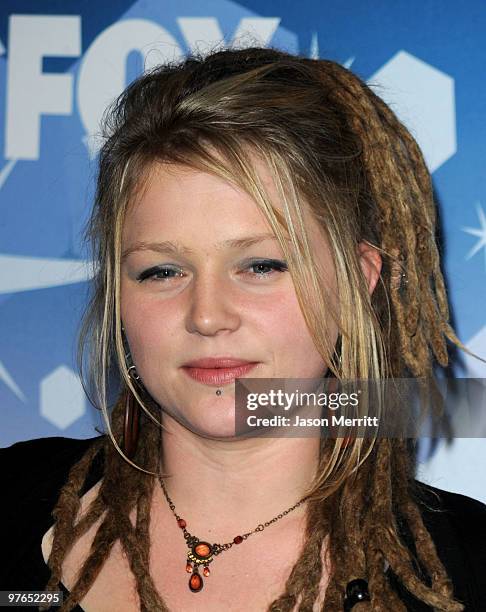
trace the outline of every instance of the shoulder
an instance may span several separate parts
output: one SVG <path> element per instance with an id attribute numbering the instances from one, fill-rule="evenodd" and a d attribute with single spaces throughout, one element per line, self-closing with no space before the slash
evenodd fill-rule
<path id="1" fill-rule="evenodd" d="M 42 538 L 53 522 L 52 513 L 62 488 L 67 480 L 71 467 L 77 463 L 94 442 L 105 436 L 99 436 L 85 440 L 60 437 L 52 437 L 22 441 L 0 449 L 0 486 L 5 499 L 0 508 L 0 542 L 4 557 L 9 560 L 9 564 L 0 564 L 0 584 L 22 586 L 27 590 L 36 590 L 44 588 L 48 578 L 47 570 L 41 552 Z M 93 461 L 90 478 L 95 481 L 101 477 L 103 464 L 102 453 L 98 453 L 97 461 Z"/>
<path id="2" fill-rule="evenodd" d="M 424 518 L 428 523 L 445 522 L 451 523 L 461 534 L 465 541 L 474 543 L 486 552 L 486 505 L 480 501 L 476 500 L 464 495 L 443 490 L 416 481 L 415 498 Z"/>
<path id="3" fill-rule="evenodd" d="M 0 448 L 0 478 L 2 482 L 2 489 L 8 493 L 12 501 L 25 501 L 37 499 L 41 497 L 49 497 L 51 493 L 58 492 L 66 480 L 70 469 L 81 458 L 94 442 L 106 436 L 97 436 L 89 439 L 79 439 L 60 437 L 51 437 L 22 441 L 5 448 Z"/>
<path id="4" fill-rule="evenodd" d="M 63 458 L 67 459 L 72 458 L 73 462 L 84 454 L 94 442 L 106 436 L 96 436 L 96 437 L 85 439 L 80 439 L 61 437 L 50 437 L 27 440 L 17 442 L 8 447 L 0 448 L 0 460 L 2 467 L 9 467 L 8 471 L 12 473 L 29 465 L 30 469 L 38 470 L 49 466 L 50 465 L 54 468 L 59 466 L 59 460 Z"/>
<path id="5" fill-rule="evenodd" d="M 422 515 L 424 523 L 433 540 L 440 558 L 447 570 L 459 599 L 469 603 L 466 610 L 486 610 L 486 596 L 482 585 L 486 571 L 486 505 L 479 501 L 463 495 L 442 490 L 416 481 L 415 498 Z"/>
<path id="6" fill-rule="evenodd" d="M 35 458 L 43 463 L 48 462 L 57 456 L 81 453 L 88 449 L 91 444 L 102 436 L 97 436 L 89 439 L 80 439 L 61 437 L 49 437 L 26 440 L 17 442 L 7 447 L 0 448 L 0 461 L 4 462 L 13 461 L 27 462 L 31 459 Z"/>

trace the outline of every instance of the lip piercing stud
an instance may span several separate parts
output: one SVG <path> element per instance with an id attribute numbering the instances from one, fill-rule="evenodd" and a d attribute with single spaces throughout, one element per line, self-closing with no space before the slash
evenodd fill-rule
<path id="1" fill-rule="evenodd" d="M 216 389 L 216 395 L 220 396 L 222 392 L 219 388 L 217 391 Z"/>

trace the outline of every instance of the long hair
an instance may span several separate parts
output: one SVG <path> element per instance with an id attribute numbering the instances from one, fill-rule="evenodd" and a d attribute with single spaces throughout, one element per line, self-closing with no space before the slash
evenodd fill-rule
<path id="1" fill-rule="evenodd" d="M 92 295 L 80 335 L 79 363 L 86 390 L 105 417 L 107 432 L 72 469 L 53 513 L 56 520 L 49 564 L 52 573 L 46 589 L 54 589 L 61 579 L 62 563 L 75 541 L 99 519 L 95 542 L 61 611 L 70 610 L 89 590 L 116 541 L 121 541 L 134 575 L 142 610 L 168 610 L 151 579 L 149 564 L 149 509 L 160 450 L 160 411 L 142 397 L 127 373 L 120 316 L 120 277 L 121 233 L 126 213 L 146 185 L 154 162 L 178 163 L 219 176 L 248 193 L 266 217 L 284 253 L 305 321 L 321 356 L 334 376 L 343 380 L 432 376 L 435 362 L 445 367 L 448 362 L 447 340 L 469 353 L 449 324 L 448 302 L 435 237 L 436 213 L 430 177 L 418 145 L 387 105 L 357 76 L 333 61 L 306 59 L 273 48 L 219 49 L 204 56 L 192 55 L 179 62 L 158 66 L 134 81 L 112 105 L 105 117 L 95 203 L 86 233 L 96 266 Z M 326 562 L 330 576 L 322 608 L 326 612 L 342 609 L 346 584 L 355 577 L 367 578 L 372 601 L 360 603 L 361 610 L 405 610 L 383 571 L 386 565 L 413 596 L 440 611 L 462 611 L 415 501 L 413 467 L 405 442 L 396 439 L 354 440 L 347 445 L 340 439 L 321 441 L 320 466 L 308 494 L 306 542 L 281 594 L 267 609 L 272 611 L 311 610 L 319 594 L 322 561 L 320 553 L 324 538 L 328 538 Z M 303 216 L 304 201 L 321 228 L 330 245 L 336 276 L 338 309 L 334 309 L 311 252 Z M 138 448 L 132 462 L 121 451 L 124 402 L 130 392 L 144 408 Z M 99 493 L 81 520 L 75 523 L 85 477 L 97 453 L 104 452 L 104 474 Z M 370 297 L 355 246 L 362 240 L 378 250 L 383 262 L 379 283 Z M 270 169 L 283 205 L 283 214 L 274 207 L 250 156 L 260 158 Z M 328 322 L 331 317 L 339 328 L 339 350 L 331 345 Z M 405 525 L 414 542 L 416 554 L 405 545 L 399 525 Z M 107 398 L 110 376 L 119 382 L 113 402 Z M 136 526 L 132 526 L 128 515 L 137 509 Z"/>

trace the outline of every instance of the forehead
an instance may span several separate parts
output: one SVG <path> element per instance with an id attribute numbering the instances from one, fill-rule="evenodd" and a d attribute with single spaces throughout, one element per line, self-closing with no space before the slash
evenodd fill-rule
<path id="1" fill-rule="evenodd" d="M 265 215 L 250 194 L 232 182 L 214 174 L 183 164 L 157 162 L 148 167 L 140 191 L 130 204 L 125 219 L 122 238 L 125 248 L 137 240 L 149 241 L 177 239 L 181 243 L 223 243 L 242 236 L 261 234 L 274 235 Z M 283 203 L 280 197 L 273 177 L 266 163 L 256 156 L 252 156 L 252 164 L 274 208 L 283 217 Z M 305 204 L 301 209 L 310 241 L 322 243 L 323 234 L 309 213 L 308 208 Z"/>
<path id="2" fill-rule="evenodd" d="M 255 208 L 256 204 L 252 197 L 232 179 L 227 179 L 212 172 L 203 170 L 197 167 L 173 162 L 156 161 L 147 166 L 140 182 L 140 187 L 129 207 L 129 212 L 141 204 L 146 205 L 155 204 L 161 206 L 179 204 L 181 213 L 190 212 L 191 204 L 206 203 L 206 209 L 210 208 L 209 204 L 214 196 L 223 198 L 230 203 L 236 200 L 241 208 L 246 204 L 252 204 L 247 208 Z M 272 202 L 274 208 L 281 208 L 281 204 L 273 178 L 270 173 L 268 166 L 260 159 L 252 155 L 252 165 Z"/>

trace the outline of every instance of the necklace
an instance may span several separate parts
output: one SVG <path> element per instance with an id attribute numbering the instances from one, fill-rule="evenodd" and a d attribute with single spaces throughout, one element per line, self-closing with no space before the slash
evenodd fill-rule
<path id="1" fill-rule="evenodd" d="M 306 500 L 308 496 L 303 498 L 294 505 L 263 524 L 259 524 L 256 528 L 249 532 L 235 536 L 231 542 L 220 544 L 216 543 L 212 544 L 206 541 L 203 541 L 189 533 L 186 528 L 187 522 L 177 514 L 175 510 L 175 506 L 168 494 L 162 478 L 159 473 L 158 478 L 163 491 L 169 505 L 177 521 L 178 526 L 183 532 L 188 548 L 186 567 L 186 572 L 191 574 L 188 584 L 190 590 L 195 593 L 201 591 L 203 587 L 203 579 L 199 572 L 199 566 L 203 566 L 203 575 L 207 578 L 210 574 L 209 564 L 213 561 L 216 556 L 229 549 L 234 545 L 240 544 L 254 533 L 262 531 L 271 524 L 279 520 L 302 504 Z"/>

